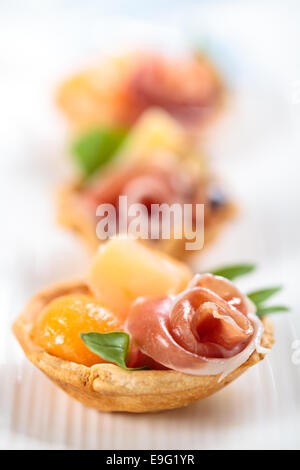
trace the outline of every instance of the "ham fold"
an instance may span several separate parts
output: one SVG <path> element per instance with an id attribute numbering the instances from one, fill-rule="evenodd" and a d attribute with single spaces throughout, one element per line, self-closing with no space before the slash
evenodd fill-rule
<path id="1" fill-rule="evenodd" d="M 146 355 L 165 367 L 186 373 L 197 375 L 209 375 L 222 374 L 223 377 L 238 367 L 248 359 L 255 349 L 260 349 L 260 340 L 263 333 L 263 325 L 254 312 L 252 304 L 239 291 L 231 282 L 221 277 L 206 274 L 196 276 L 185 291 L 175 297 L 169 296 L 158 299 L 140 298 L 134 303 L 128 316 L 126 328 L 137 347 Z"/>
<path id="2" fill-rule="evenodd" d="M 100 175 L 91 183 L 82 189 L 80 193 L 80 202 L 85 209 L 94 216 L 97 206 L 106 203 L 112 204 L 115 208 L 118 222 L 119 211 L 124 216 L 120 209 L 119 202 L 119 196 L 127 196 L 127 202 L 128 208 L 135 203 L 143 204 L 146 208 L 149 219 L 151 218 L 151 208 L 153 204 L 166 204 L 170 205 L 175 204 L 190 204 L 192 207 L 192 228 L 196 228 L 196 204 L 205 204 L 205 223 L 207 228 L 214 223 L 214 217 L 218 210 L 226 207 L 227 203 L 225 197 L 216 207 L 214 203 L 214 182 L 210 177 L 195 178 L 190 171 L 186 171 L 180 166 L 165 164 L 153 162 L 153 163 L 131 165 L 113 172 L 110 172 L 104 176 Z M 158 233 L 161 233 L 161 221 L 159 221 Z M 131 219 L 128 212 L 127 216 L 128 224 Z M 100 216 L 96 217 L 100 220 Z M 117 230 L 119 233 L 119 226 Z"/>
<path id="3" fill-rule="evenodd" d="M 190 58 L 187 60 L 169 60 L 159 56 L 149 55 L 144 58 L 139 66 L 133 74 L 129 83 L 129 87 L 132 106 L 138 114 L 142 113 L 145 109 L 156 106 L 164 109 L 183 124 L 192 124 L 206 117 L 219 102 L 222 91 L 219 81 L 213 69 L 204 59 Z"/>
<path id="4" fill-rule="evenodd" d="M 135 203 L 141 203 L 146 205 L 147 207 L 155 203 L 159 204 L 164 203 L 172 204 L 174 202 L 190 202 L 195 196 L 196 191 L 195 182 L 191 176 L 187 173 L 183 174 L 169 166 L 165 166 L 157 164 L 137 164 L 126 168 L 122 168 L 118 171 L 111 172 L 103 178 L 101 177 L 83 191 L 82 196 L 90 205 L 96 206 L 101 203 L 110 203 L 117 206 L 119 195 L 126 195 L 128 198 L 128 204 Z"/>

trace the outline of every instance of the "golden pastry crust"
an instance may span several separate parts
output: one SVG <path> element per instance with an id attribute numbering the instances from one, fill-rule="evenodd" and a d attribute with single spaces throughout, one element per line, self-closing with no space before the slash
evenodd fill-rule
<path id="1" fill-rule="evenodd" d="M 84 240 L 91 251 L 95 251 L 103 241 L 97 238 L 96 231 L 96 223 L 94 217 L 91 216 L 80 203 L 80 184 L 76 183 L 71 183 L 63 186 L 59 191 L 57 197 L 57 219 L 59 224 L 67 228 L 72 230 Z M 237 206 L 230 201 L 222 208 L 216 211 L 215 215 L 211 215 L 211 220 L 209 226 L 205 225 L 205 247 L 217 237 L 223 225 L 235 215 L 237 211 Z M 189 256 L 195 253 L 195 251 L 185 249 L 185 244 L 188 240 L 184 238 L 180 239 L 172 239 L 156 240 L 152 242 L 147 240 L 145 243 L 151 243 L 152 247 L 178 259 L 184 260 Z"/>
<path id="2" fill-rule="evenodd" d="M 82 403 L 100 411 L 119 411 L 139 413 L 148 412 L 178 408 L 211 395 L 231 382 L 249 368 L 264 358 L 263 354 L 254 352 L 246 362 L 223 379 L 218 381 L 219 376 L 195 376 L 169 370 L 158 371 L 154 370 L 126 371 L 113 364 L 99 364 L 89 367 L 60 359 L 49 354 L 34 343 L 31 338 L 31 330 L 35 320 L 45 306 L 54 299 L 60 296 L 70 294 L 91 294 L 88 286 L 82 281 L 71 281 L 52 286 L 42 290 L 32 299 L 13 325 L 13 331 L 28 359 L 68 394 Z M 265 329 L 262 339 L 262 347 L 271 348 L 274 341 L 272 324 L 266 317 L 263 321 Z"/>

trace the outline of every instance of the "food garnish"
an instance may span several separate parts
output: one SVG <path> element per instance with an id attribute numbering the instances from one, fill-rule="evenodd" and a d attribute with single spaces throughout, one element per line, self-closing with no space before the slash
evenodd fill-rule
<path id="1" fill-rule="evenodd" d="M 248 274 L 254 271 L 256 267 L 254 264 L 245 263 L 243 264 L 239 264 L 222 266 L 211 271 L 211 273 L 215 275 L 224 277 L 230 280 L 234 280 L 238 277 Z"/>
<path id="2" fill-rule="evenodd" d="M 72 144 L 72 154 L 75 161 L 81 170 L 84 177 L 89 177 L 97 170 L 105 166 L 111 160 L 122 143 L 126 135 L 126 131 L 117 128 L 105 129 L 97 128 L 85 132 L 76 138 Z"/>
<path id="3" fill-rule="evenodd" d="M 290 311 L 290 307 L 282 305 L 267 306 L 263 303 L 281 290 L 282 290 L 282 286 L 271 287 L 262 289 L 255 291 L 253 291 L 247 294 L 248 298 L 255 304 L 257 310 L 256 311 L 257 316 L 262 317 L 265 315 L 273 313 L 281 313 Z"/>
<path id="4" fill-rule="evenodd" d="M 144 367 L 138 368 L 133 368 L 127 367 L 126 362 L 127 356 L 128 358 L 130 338 L 128 333 L 119 331 L 120 332 L 102 333 L 95 332 L 87 333 L 81 333 L 80 336 L 83 341 L 88 348 L 93 352 L 98 355 L 103 359 L 107 361 L 117 365 L 122 368 L 130 371 L 134 370 L 138 370 L 145 369 Z"/>

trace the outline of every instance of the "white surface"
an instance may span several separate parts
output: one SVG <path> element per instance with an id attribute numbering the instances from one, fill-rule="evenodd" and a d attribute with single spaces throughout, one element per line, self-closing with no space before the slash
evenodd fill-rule
<path id="1" fill-rule="evenodd" d="M 101 3 L 61 2 L 2 2 L 0 9 L 0 139 L 1 260 L 0 269 L 1 294 L 0 337 L 0 448 L 81 448 L 136 449 L 185 448 L 300 448 L 300 366 L 292 362 L 292 341 L 300 339 L 299 266 L 299 142 L 300 102 L 297 95 L 300 77 L 298 50 L 300 35 L 296 27 L 300 19 L 297 2 L 285 2 L 285 8 L 274 2 L 227 2 L 205 3 L 185 2 L 189 6 L 181 12 L 178 1 L 170 14 L 170 2 L 159 2 L 158 10 L 138 7 L 142 2 L 110 2 L 110 7 Z M 66 396 L 27 361 L 10 332 L 10 325 L 29 297 L 44 284 L 83 272 L 88 260 L 81 243 L 54 225 L 53 192 L 69 171 L 63 157 L 64 128 L 52 105 L 52 93 L 55 82 L 68 70 L 99 51 L 137 42 L 158 45 L 171 50 L 184 49 L 183 38 L 197 38 L 206 44 L 223 67 L 235 96 L 232 106 L 207 143 L 214 164 L 240 201 L 242 209 L 240 217 L 206 253 L 199 263 L 202 269 L 228 262 L 247 260 L 257 262 L 261 270 L 239 284 L 246 289 L 281 283 L 286 287 L 277 303 L 286 302 L 292 306 L 292 314 L 274 317 L 276 344 L 268 358 L 220 393 L 186 409 L 150 415 L 101 414 L 83 407 Z M 154 26 L 145 20 L 146 16 L 156 22 Z M 104 14 L 118 18 L 106 20 Z"/>

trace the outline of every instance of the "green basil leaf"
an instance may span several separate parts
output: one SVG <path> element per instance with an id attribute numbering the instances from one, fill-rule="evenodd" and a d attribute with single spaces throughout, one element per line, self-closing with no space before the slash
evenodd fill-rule
<path id="1" fill-rule="evenodd" d="M 265 301 L 274 295 L 282 289 L 282 286 L 276 286 L 274 287 L 266 288 L 261 290 L 253 291 L 247 294 L 248 298 L 258 307 L 259 307 L 261 303 Z"/>
<path id="2" fill-rule="evenodd" d="M 130 339 L 128 333 L 122 332 L 113 332 L 105 333 L 92 332 L 88 333 L 81 333 L 80 336 L 83 341 L 88 348 L 93 352 L 98 355 L 105 360 L 113 363 L 124 369 L 129 370 L 139 370 L 144 368 L 128 368 L 126 365 L 126 360 L 128 352 Z"/>
<path id="3" fill-rule="evenodd" d="M 237 264 L 235 265 L 230 265 L 221 267 L 211 271 L 212 274 L 224 277 L 230 280 L 234 280 L 236 278 L 250 273 L 255 270 L 256 266 L 253 264 Z"/>
<path id="4" fill-rule="evenodd" d="M 281 305 L 279 306 L 272 306 L 266 307 L 260 306 L 262 307 L 258 308 L 257 313 L 256 311 L 257 316 L 262 317 L 269 314 L 276 313 L 281 313 L 290 311 L 290 308 L 286 306 Z"/>
<path id="5" fill-rule="evenodd" d="M 110 161 L 125 138 L 126 132 L 120 129 L 93 129 L 76 138 L 71 147 L 73 157 L 76 163 L 84 174 L 87 177 L 106 164 Z"/>

